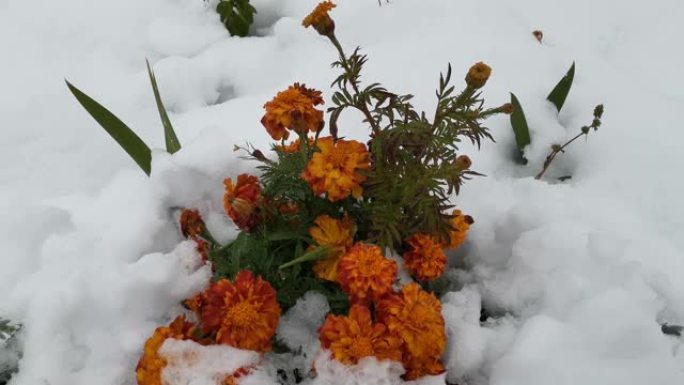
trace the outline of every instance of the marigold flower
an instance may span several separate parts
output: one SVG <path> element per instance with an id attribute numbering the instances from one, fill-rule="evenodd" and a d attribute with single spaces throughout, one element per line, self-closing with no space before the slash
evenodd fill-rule
<path id="1" fill-rule="evenodd" d="M 166 339 L 170 338 L 182 340 L 191 339 L 195 328 L 194 324 L 186 321 L 184 316 L 180 315 L 167 326 L 158 327 L 150 338 L 145 343 L 142 355 L 136 367 L 136 377 L 138 385 L 161 385 L 161 373 L 163 369 L 167 364 L 167 360 L 160 356 L 158 352 Z"/>
<path id="2" fill-rule="evenodd" d="M 251 272 L 243 270 L 236 277 L 234 283 L 223 278 L 209 287 L 204 294 L 204 302 L 202 308 L 201 327 L 206 334 L 216 332 L 216 341 L 223 344 L 227 344 L 237 348 L 264 352 L 270 350 L 272 338 L 276 330 L 281 311 L 276 299 L 276 293 L 269 283 L 259 277 L 255 278 Z"/>
<path id="3" fill-rule="evenodd" d="M 333 137 L 324 137 L 317 140 L 317 146 L 320 151 L 313 154 L 311 159 L 301 176 L 308 182 L 316 195 L 327 193 L 327 198 L 332 202 L 344 199 L 351 195 L 355 198 L 360 198 L 363 190 L 361 184 L 367 177 L 359 172 L 370 168 L 369 154 L 364 144 L 353 140 L 341 140 L 333 141 Z"/>
<path id="4" fill-rule="evenodd" d="M 205 229 L 205 224 L 198 210 L 192 209 L 183 209 L 181 212 L 180 218 L 179 220 L 181 232 L 185 237 L 190 238 L 200 236 Z"/>
<path id="5" fill-rule="evenodd" d="M 465 239 L 470 226 L 475 222 L 472 217 L 468 215 L 463 215 L 460 210 L 454 210 L 452 213 L 453 218 L 452 218 L 450 223 L 452 228 L 449 233 L 450 239 L 449 243 L 445 245 L 446 248 L 453 249 L 459 247 L 463 243 Z"/>
<path id="6" fill-rule="evenodd" d="M 281 152 L 290 154 L 298 152 L 300 149 L 300 139 L 295 139 L 295 140 L 288 144 L 282 145 L 278 145 L 276 146 L 276 150 Z M 315 142 L 314 138 L 308 137 L 308 142 L 310 146 Z"/>
<path id="7" fill-rule="evenodd" d="M 385 325 L 372 322 L 369 308 L 365 305 L 353 304 L 350 309 L 348 318 L 344 316 L 328 315 L 320 330 L 319 337 L 322 347 L 329 349 L 336 360 L 348 365 L 356 364 L 362 357 L 374 356 L 379 360 L 388 360 L 401 361 L 402 356 L 401 349 L 402 342 L 400 338 L 389 333 Z"/>
<path id="8" fill-rule="evenodd" d="M 380 247 L 357 242 L 348 252 L 341 257 L 338 266 L 338 281 L 345 292 L 349 295 L 352 302 L 367 302 L 368 300 L 377 301 L 391 291 L 393 283 L 397 274 L 397 266 L 395 262 L 383 256 Z"/>
<path id="9" fill-rule="evenodd" d="M 404 264 L 412 276 L 424 281 L 436 279 L 444 273 L 446 262 L 446 256 L 443 250 L 442 245 L 437 238 L 429 234 L 419 233 L 408 238 L 406 242 L 409 248 L 403 255 L 404 260 Z"/>
<path id="10" fill-rule="evenodd" d="M 467 85 L 475 89 L 478 89 L 483 87 L 487 81 L 491 74 L 491 68 L 486 64 L 482 62 L 479 62 L 470 67 L 465 79 Z"/>
<path id="11" fill-rule="evenodd" d="M 302 25 L 307 28 L 311 25 L 320 35 L 329 36 L 334 32 L 335 26 L 334 22 L 330 17 L 328 13 L 333 8 L 337 6 L 329 0 L 319 3 L 311 13 L 304 18 Z"/>
<path id="12" fill-rule="evenodd" d="M 237 179 L 237 183 L 233 184 L 232 178 L 228 178 L 224 180 L 225 189 L 224 202 L 224 208 L 226 212 L 237 226 L 241 229 L 249 231 L 258 223 L 257 205 L 261 198 L 261 188 L 257 177 L 246 174 L 240 174 Z"/>
<path id="13" fill-rule="evenodd" d="M 290 136 L 288 130 L 292 130 L 301 134 L 305 134 L 310 131 L 317 132 L 321 130 L 324 126 L 323 111 L 313 108 L 317 105 L 324 103 L 320 91 L 306 88 L 303 84 L 296 83 L 286 90 L 280 92 L 270 101 L 263 106 L 266 112 L 262 118 L 261 122 L 273 139 L 277 140 L 286 139 Z"/>
<path id="14" fill-rule="evenodd" d="M 444 320 L 441 313 L 441 305 L 438 299 L 432 294 L 422 290 L 418 284 L 410 283 L 402 288 L 400 293 L 388 295 L 377 303 L 376 314 L 378 321 L 387 325 L 389 331 L 399 336 L 404 341 L 403 360 L 404 366 L 408 372 L 404 375 L 406 379 L 414 379 L 426 374 L 440 374 L 444 369 L 439 360 L 445 348 L 446 334 Z"/>
<path id="15" fill-rule="evenodd" d="M 309 233 L 312 238 L 318 245 L 330 248 L 330 251 L 327 257 L 316 262 L 313 267 L 313 271 L 318 278 L 334 282 L 337 281 L 339 259 L 353 244 L 353 239 L 356 229 L 356 225 L 349 217 L 345 217 L 341 220 L 333 218 L 327 215 L 320 215 L 313 221 L 316 226 L 309 228 Z"/>

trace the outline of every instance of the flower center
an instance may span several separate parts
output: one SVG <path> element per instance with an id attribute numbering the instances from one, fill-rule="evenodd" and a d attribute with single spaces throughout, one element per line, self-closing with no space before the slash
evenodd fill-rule
<path id="1" fill-rule="evenodd" d="M 371 356 L 374 355 L 374 352 L 370 338 L 366 337 L 362 337 L 354 341 L 353 345 L 351 347 L 351 351 L 353 356 L 358 358 Z"/>
<path id="2" fill-rule="evenodd" d="M 240 327 L 245 327 L 250 325 L 254 323 L 257 319 L 258 315 L 254 306 L 247 301 L 243 301 L 238 303 L 229 310 L 226 316 L 226 320 L 230 320 L 233 325 Z"/>

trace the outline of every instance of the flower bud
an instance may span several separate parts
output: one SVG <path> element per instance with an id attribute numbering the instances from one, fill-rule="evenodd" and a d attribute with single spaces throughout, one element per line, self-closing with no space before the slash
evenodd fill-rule
<path id="1" fill-rule="evenodd" d="M 302 23 L 305 28 L 311 26 L 320 34 L 326 36 L 331 36 L 334 34 L 335 26 L 334 22 L 327 13 L 333 8 L 337 6 L 329 0 L 319 3 L 310 14 L 306 16 Z"/>
<path id="2" fill-rule="evenodd" d="M 552 151 L 556 152 L 560 152 L 562 148 L 561 145 L 557 144 L 552 144 L 551 148 L 552 150 Z"/>
<path id="3" fill-rule="evenodd" d="M 456 161 L 456 165 L 459 170 L 460 171 L 469 169 L 471 167 L 472 163 L 471 159 L 467 156 L 465 155 L 461 155 L 457 157 Z"/>
<path id="4" fill-rule="evenodd" d="M 583 126 L 581 129 L 582 133 L 584 134 L 588 134 L 590 129 L 591 128 L 587 126 Z"/>
<path id="5" fill-rule="evenodd" d="M 467 85 L 475 89 L 478 89 L 483 87 L 487 81 L 491 74 L 491 68 L 486 64 L 482 62 L 478 62 L 471 67 L 468 72 L 465 78 Z"/>
<path id="6" fill-rule="evenodd" d="M 513 110 L 513 107 L 511 103 L 506 103 L 500 107 L 502 113 L 508 114 L 508 115 L 512 114 Z"/>

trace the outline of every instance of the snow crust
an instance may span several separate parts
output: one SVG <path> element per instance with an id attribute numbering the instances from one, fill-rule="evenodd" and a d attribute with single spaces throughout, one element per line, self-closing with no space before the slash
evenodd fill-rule
<path id="1" fill-rule="evenodd" d="M 623 2 L 516 0 L 458 1 L 436 0 L 395 0 L 380 7 L 375 0 L 341 1 L 333 12 L 340 39 L 349 51 L 358 43 L 369 56 L 363 80 L 381 82 L 391 90 L 416 94 L 415 106 L 432 109 L 439 71 L 451 62 L 457 82 L 471 64 L 483 60 L 494 68 L 484 94 L 490 107 L 507 102 L 512 90 L 524 105 L 533 140 L 526 153 L 530 163 L 523 167 L 510 162 L 514 139 L 505 116 L 487 122 L 497 142 L 484 144 L 482 151 L 463 145 L 476 170 L 488 176 L 470 181 L 453 202 L 476 219 L 466 244 L 450 257 L 452 291 L 441 298 L 450 341 L 444 359 L 448 373 L 425 381 L 480 385 L 615 384 L 684 384 L 684 347 L 681 339 L 661 334 L 659 323 L 684 324 L 684 197 L 681 106 L 684 102 L 684 54 L 677 48 L 684 33 L 680 1 Z M 22 323 L 23 359 L 11 385 L 135 384 L 134 369 L 146 337 L 181 311 L 178 302 L 202 289 L 211 273 L 175 228 L 175 207 L 199 207 L 214 235 L 227 242 L 236 232 L 221 211 L 222 178 L 255 169 L 231 149 L 248 141 L 265 151 L 271 141 L 259 123 L 263 103 L 295 80 L 323 90 L 329 102 L 334 50 L 322 37 L 301 27 L 301 18 L 315 5 L 316 0 L 252 0 L 258 12 L 253 38 L 231 38 L 215 16 L 215 1 L 183 0 L 35 0 L 0 0 L 0 213 L 0 315 Z M 149 57 L 183 148 L 174 156 L 155 151 L 152 177 L 147 178 L 79 106 L 63 84 L 64 77 L 112 110 L 154 148 L 163 148 L 163 134 L 143 63 Z M 314 384 L 399 384 L 400 366 L 368 359 L 355 368 L 345 368 L 323 355 L 308 357 L 320 361 Z M 328 306 L 311 294 L 283 320 L 277 337 L 314 352 L 316 330 Z M 569 139 L 588 120 L 597 103 L 606 104 L 604 125 L 555 161 L 543 182 L 534 179 L 551 144 Z M 544 98 L 574 60 L 577 64 L 575 83 L 560 116 Z M 367 130 L 351 112 L 342 117 L 339 128 L 353 138 L 364 138 Z M 243 384 L 277 383 L 273 372 L 264 366 L 245 378 Z M 545 32 L 542 45 L 530 34 L 535 28 Z M 573 179 L 560 184 L 554 179 L 570 173 Z"/>

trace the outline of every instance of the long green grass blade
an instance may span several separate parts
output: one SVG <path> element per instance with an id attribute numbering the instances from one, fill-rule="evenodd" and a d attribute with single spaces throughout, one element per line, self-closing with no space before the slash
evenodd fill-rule
<path id="1" fill-rule="evenodd" d="M 154 73 L 148 61 L 146 60 L 148 73 L 153 90 L 157 106 L 162 124 L 163 123 L 166 148 L 168 153 L 173 154 L 181 149 L 181 145 L 177 137 L 162 101 Z"/>
<path id="2" fill-rule="evenodd" d="M 118 118 L 104 107 L 67 81 L 65 80 L 67 85 L 72 93 L 79 102 L 86 110 L 100 125 L 131 157 L 147 175 L 150 175 L 151 169 L 151 150 L 135 133 Z"/>
<path id="3" fill-rule="evenodd" d="M 571 88 L 574 79 L 575 69 L 575 61 L 572 65 L 566 74 L 558 83 L 547 97 L 547 99 L 554 104 L 559 112 L 564 104 L 567 97 Z"/>
<path id="4" fill-rule="evenodd" d="M 518 161 L 523 164 L 527 164 L 527 159 L 525 158 L 523 153 L 524 147 L 531 143 L 531 139 L 528 126 L 523 108 L 515 95 L 511 92 L 511 103 L 513 107 L 513 111 L 510 116 L 510 121 L 514 132 L 518 154 Z"/>

